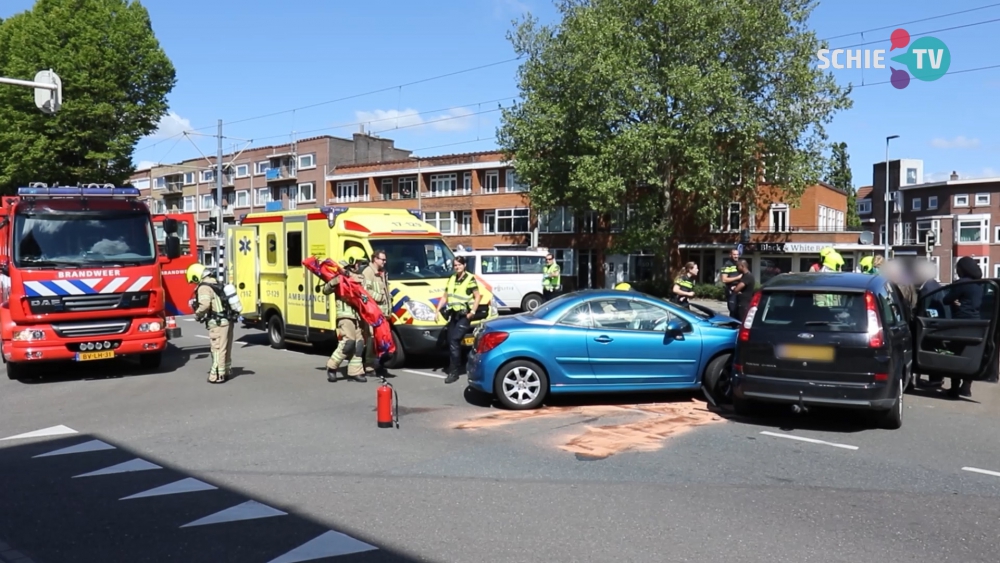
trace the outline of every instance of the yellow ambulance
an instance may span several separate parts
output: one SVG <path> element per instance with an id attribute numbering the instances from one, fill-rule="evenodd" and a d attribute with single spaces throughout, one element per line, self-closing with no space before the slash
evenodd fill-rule
<path id="1" fill-rule="evenodd" d="M 322 292 L 322 282 L 301 264 L 309 255 L 341 261 L 347 248 L 358 247 L 370 258 L 374 250 L 384 250 L 387 258 L 386 268 L 391 296 L 393 335 L 397 352 L 388 368 L 401 368 L 408 357 L 438 355 L 447 351 L 438 347 L 438 338 L 447 322 L 436 310 L 452 272 L 453 254 L 435 227 L 423 221 L 419 211 L 400 209 L 323 207 L 317 208 L 252 213 L 242 216 L 238 224 L 227 228 L 227 271 L 239 294 L 246 324 L 267 331 L 271 347 L 281 349 L 288 343 L 333 346 L 336 339 L 336 314 L 334 304 Z M 477 318 L 487 320 L 498 315 L 494 296 L 485 283 L 480 283 L 482 298 Z M 462 344 L 471 347 L 471 333 Z M 478 319 L 472 323 L 474 328 L 484 321 Z"/>

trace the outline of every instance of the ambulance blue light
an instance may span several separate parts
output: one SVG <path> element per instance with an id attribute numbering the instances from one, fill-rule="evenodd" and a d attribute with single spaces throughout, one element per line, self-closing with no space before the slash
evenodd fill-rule
<path id="1" fill-rule="evenodd" d="M 418 209 L 408 209 L 407 211 L 420 220 L 423 220 L 424 218 L 420 210 Z"/>
<path id="2" fill-rule="evenodd" d="M 24 197 L 94 197 L 117 198 L 136 198 L 141 195 L 139 189 L 132 187 L 111 187 L 107 188 L 91 187 L 80 187 L 60 186 L 58 187 L 22 187 L 18 189 L 17 195 Z"/>

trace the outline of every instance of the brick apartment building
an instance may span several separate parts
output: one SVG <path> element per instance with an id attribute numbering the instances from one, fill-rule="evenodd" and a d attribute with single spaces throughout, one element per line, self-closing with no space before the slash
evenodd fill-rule
<path id="1" fill-rule="evenodd" d="M 1000 210 L 996 204 L 1000 201 L 1000 178 L 963 179 L 953 172 L 949 180 L 937 182 L 923 182 L 923 161 L 912 159 L 902 159 L 889 162 L 889 191 L 892 202 L 889 220 L 892 230 L 891 250 L 895 256 L 926 256 L 925 243 L 928 232 L 934 232 L 938 243 L 930 255 L 930 260 L 938 267 L 938 281 L 949 282 L 954 279 L 954 268 L 959 258 L 967 256 L 975 258 L 987 277 L 1000 277 Z M 877 236 L 877 243 L 884 244 L 884 224 L 885 162 L 874 165 L 872 190 L 857 198 L 859 215 Z"/>
<path id="2" fill-rule="evenodd" d="M 332 166 L 406 159 L 412 151 L 395 148 L 394 141 L 357 132 L 352 139 L 324 136 L 303 139 L 289 144 L 259 147 L 235 154 L 223 155 L 222 210 L 224 223 L 233 224 L 241 214 L 264 210 L 269 206 L 290 209 L 325 205 L 325 172 Z M 149 206 L 154 213 L 173 212 L 197 213 L 198 225 L 198 257 L 205 265 L 215 265 L 215 251 L 219 238 L 210 228 L 211 220 L 218 216 L 216 197 L 216 158 L 211 157 L 188 160 L 175 164 L 157 166 L 150 169 L 137 171 L 129 182 L 147 196 Z M 187 233 L 181 232 L 182 241 L 187 239 Z"/>
<path id="3" fill-rule="evenodd" d="M 561 265 L 566 288 L 610 287 L 619 281 L 651 279 L 653 272 L 653 250 L 647 249 L 624 255 L 607 251 L 629 212 L 610 216 L 559 208 L 541 217 L 531 212 L 529 188 L 518 181 L 512 164 L 504 162 L 501 152 L 490 151 L 365 164 L 332 166 L 327 176 L 329 205 L 420 209 L 426 221 L 437 226 L 451 246 L 475 249 L 546 247 Z M 724 210 L 721 224 L 682 244 L 683 259 L 699 263 L 703 281 L 712 280 L 730 248 L 738 243 L 741 229 L 750 229 L 750 243 L 744 250 L 752 268 L 764 267 L 764 279 L 777 272 L 806 271 L 826 245 L 840 249 L 851 268 L 862 252 L 872 252 L 872 246 L 859 244 L 859 232 L 846 231 L 847 193 L 822 183 L 808 188 L 795 206 L 777 189 L 763 185 L 754 206 L 732 201 Z"/>

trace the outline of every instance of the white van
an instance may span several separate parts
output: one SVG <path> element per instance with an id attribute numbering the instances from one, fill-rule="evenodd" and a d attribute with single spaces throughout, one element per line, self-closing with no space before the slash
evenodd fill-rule
<path id="1" fill-rule="evenodd" d="M 467 260 L 467 269 L 488 283 L 496 301 L 498 309 L 509 311 L 513 310 L 532 311 L 543 303 L 542 285 L 543 273 L 547 252 L 535 250 L 467 250 L 461 249 L 455 252 L 455 256 L 464 256 Z"/>

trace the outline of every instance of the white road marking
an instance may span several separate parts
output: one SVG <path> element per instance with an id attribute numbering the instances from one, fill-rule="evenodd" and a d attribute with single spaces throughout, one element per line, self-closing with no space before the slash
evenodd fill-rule
<path id="1" fill-rule="evenodd" d="M 341 533 L 333 531 L 329 531 L 273 560 L 268 563 L 296 563 L 376 550 L 378 548 Z"/>
<path id="2" fill-rule="evenodd" d="M 210 490 L 215 490 L 217 487 L 193 478 L 187 478 L 126 497 L 121 498 L 120 500 L 125 500 L 167 495 Z"/>
<path id="3" fill-rule="evenodd" d="M 195 322 L 197 321 L 193 318 L 183 318 L 182 321 L 189 322 Z"/>
<path id="4" fill-rule="evenodd" d="M 43 454 L 33 456 L 33 458 L 37 458 L 73 454 L 116 449 L 115 447 L 100 440 L 94 440 L 64 448 Z"/>
<path id="5" fill-rule="evenodd" d="M 209 339 L 211 338 L 207 335 L 203 335 L 199 334 L 194 336 L 205 339 Z"/>
<path id="6" fill-rule="evenodd" d="M 181 526 L 182 528 L 236 521 L 255 519 L 277 516 L 287 515 L 287 513 L 252 500 L 194 521 Z"/>
<path id="7" fill-rule="evenodd" d="M 413 374 L 442 379 L 446 379 L 446 376 L 438 374 L 420 371 L 414 370 L 404 369 L 400 371 Z"/>
<path id="8" fill-rule="evenodd" d="M 31 438 L 54 436 L 60 435 L 75 434 L 78 432 L 63 425 L 59 425 L 57 426 L 51 427 L 4 438 L 2 440 L 7 440 Z"/>
<path id="9" fill-rule="evenodd" d="M 987 470 L 970 467 L 963 467 L 962 470 L 965 471 L 987 475 L 996 477 L 1000 477 L 1000 472 L 996 471 Z"/>
<path id="10" fill-rule="evenodd" d="M 762 431 L 760 434 L 781 438 L 796 440 L 811 443 L 830 446 L 845 449 L 854 450 L 858 450 L 859 447 L 850 445 L 830 442 L 814 439 L 796 436 L 785 434 Z"/>
<path id="11" fill-rule="evenodd" d="M 160 469 L 161 467 L 150 462 L 138 458 L 130 461 L 121 463 L 110 467 L 88 473 L 75 476 L 73 478 L 108 475 L 112 474 Z"/>

